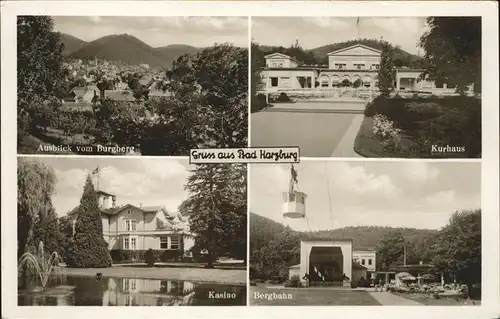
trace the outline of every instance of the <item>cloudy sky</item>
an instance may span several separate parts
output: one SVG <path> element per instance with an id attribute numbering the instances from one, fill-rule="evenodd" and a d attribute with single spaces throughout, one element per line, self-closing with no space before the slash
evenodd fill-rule
<path id="1" fill-rule="evenodd" d="M 174 44 L 185 44 L 198 47 L 212 46 L 215 42 L 220 43 L 228 42 L 238 46 L 248 47 L 248 21 L 246 17 L 155 17 L 85 16 L 54 16 L 55 30 L 72 35 L 86 41 L 91 41 L 104 36 L 114 34 L 129 34 L 134 36 L 153 47 L 159 47 Z"/>
<path id="2" fill-rule="evenodd" d="M 189 165 L 188 159 L 165 159 L 155 158 L 151 159 L 145 158 L 140 159 L 108 158 L 52 158 L 44 157 L 39 160 L 53 168 L 57 177 L 56 188 L 56 193 L 52 200 L 58 215 L 62 216 L 78 205 L 83 192 L 83 188 L 87 175 L 99 166 L 101 170 L 99 181 L 99 189 L 116 195 L 117 205 L 132 204 L 138 206 L 142 203 L 145 206 L 165 205 L 167 209 L 174 211 L 189 194 L 183 189 L 190 171 L 193 167 Z M 93 181 L 96 186 L 96 174 Z"/>
<path id="3" fill-rule="evenodd" d="M 479 209 L 481 204 L 480 193 L 480 163 L 457 163 L 447 162 L 435 163 L 409 161 L 405 162 L 344 162 L 304 161 L 296 165 L 300 191 L 307 193 L 306 206 L 307 220 L 288 220 L 284 223 L 297 230 L 315 230 L 341 228 L 347 226 L 377 225 L 382 226 L 425 228 L 438 229 L 446 224 L 453 211 L 464 209 Z M 250 211 L 284 224 L 281 210 L 282 193 L 288 190 L 288 184 L 290 177 L 290 165 L 259 165 L 251 165 Z M 329 202 L 328 189 L 330 190 L 331 208 Z"/>
<path id="4" fill-rule="evenodd" d="M 310 49 L 333 43 L 356 39 L 358 35 L 356 17 L 344 17 L 340 18 L 324 17 L 252 17 L 252 25 L 251 34 L 253 41 L 263 45 L 275 45 L 290 46 L 297 38 L 301 46 L 306 49 Z M 426 31 L 425 17 L 360 17 L 359 28 L 359 37 L 364 38 L 383 39 L 400 46 L 409 53 L 418 54 L 417 44 L 421 36 Z"/>

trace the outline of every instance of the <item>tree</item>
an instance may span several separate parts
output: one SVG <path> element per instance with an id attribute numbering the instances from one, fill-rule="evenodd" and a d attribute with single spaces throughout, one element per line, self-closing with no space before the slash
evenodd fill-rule
<path id="1" fill-rule="evenodd" d="M 388 95 L 394 90 L 395 72 L 393 60 L 394 48 L 387 42 L 382 42 L 382 49 L 380 67 L 378 73 L 378 85 L 382 95 Z"/>
<path id="2" fill-rule="evenodd" d="M 190 218 L 190 230 L 194 235 L 196 248 L 208 251 L 208 268 L 212 268 L 214 259 L 220 256 L 229 256 L 246 260 L 246 227 L 247 223 L 246 206 L 246 165 L 212 164 L 210 165 L 198 165 L 189 178 L 185 187 L 189 191 L 190 195 L 186 202 L 181 205 Z"/>
<path id="3" fill-rule="evenodd" d="M 97 195 L 94 188 L 90 175 L 89 175 L 84 186 L 83 193 L 77 212 L 77 217 L 75 226 L 74 243 L 69 258 L 69 266 L 79 268 L 87 268 L 110 267 L 112 262 L 110 254 L 107 247 L 108 246 L 103 237 L 103 230 L 101 218 L 101 212 L 98 206 Z"/>
<path id="4" fill-rule="evenodd" d="M 481 210 L 467 211 L 458 211 L 453 214 L 444 228 L 440 230 L 432 245 L 429 249 L 432 256 L 432 263 L 435 267 L 437 271 L 447 274 L 467 284 L 469 293 L 471 292 L 473 284 L 481 281 Z"/>
<path id="5" fill-rule="evenodd" d="M 481 17 L 428 17 L 427 22 L 429 29 L 420 39 L 420 46 L 425 50 L 424 61 L 426 65 L 426 70 L 422 75 L 423 78 L 427 77 L 431 80 L 452 83 L 456 84 L 458 92 L 464 93 L 468 85 L 473 84 L 475 92 L 481 92 Z"/>
<path id="6" fill-rule="evenodd" d="M 265 65 L 265 61 L 264 54 L 259 48 L 258 44 L 252 42 L 251 47 L 251 57 L 252 61 L 251 66 L 251 77 L 250 81 L 251 87 L 251 112 L 257 112 L 265 108 L 267 104 L 265 96 L 261 94 L 257 94 L 257 92 L 261 87 L 263 83 L 262 81 L 261 68 Z"/>
<path id="7" fill-rule="evenodd" d="M 17 202 L 18 214 L 18 257 L 27 252 L 35 252 L 37 245 L 36 238 L 41 239 L 45 238 L 43 229 L 46 224 L 50 225 L 50 219 L 53 212 L 53 208 L 51 198 L 54 193 L 55 175 L 52 169 L 37 161 L 20 158 L 18 162 L 18 170 L 17 174 L 18 184 L 18 198 Z M 52 246 L 52 239 L 50 241 Z M 35 227 L 37 228 L 36 234 Z"/>
<path id="8" fill-rule="evenodd" d="M 377 269 L 386 270 L 391 267 L 405 264 L 413 264 L 418 261 L 418 257 L 415 255 L 413 242 L 406 239 L 400 231 L 391 232 L 378 242 L 376 247 L 377 257 Z M 406 250 L 406 256 L 404 255 Z"/>
<path id="9" fill-rule="evenodd" d="M 351 85 L 351 83 L 349 79 L 344 79 L 341 83 L 342 86 L 345 87 L 350 87 Z"/>
<path id="10" fill-rule="evenodd" d="M 169 89 L 174 95 L 175 99 L 197 112 L 197 117 L 194 129 L 200 132 L 203 139 L 198 147 L 235 148 L 247 146 L 248 130 L 248 49 L 238 48 L 228 44 L 215 44 L 194 55 L 184 55 L 174 62 Z"/>
<path id="11" fill-rule="evenodd" d="M 59 253 L 66 263 L 69 263 L 68 257 L 71 253 L 70 251 L 73 246 L 73 219 L 68 216 L 63 216 L 58 219 L 58 224 L 60 236 Z"/>
<path id="12" fill-rule="evenodd" d="M 35 244 L 43 241 L 45 251 L 49 254 L 60 251 L 60 235 L 57 215 L 53 207 L 49 207 L 44 213 L 39 214 L 37 219 L 34 225 L 34 230 L 33 243 Z"/>
<path id="13" fill-rule="evenodd" d="M 17 90 L 18 102 L 17 106 L 19 131 L 32 130 L 36 128 L 37 122 L 32 116 L 33 109 L 39 106 L 46 100 L 53 96 L 59 97 L 68 92 L 62 92 L 63 83 L 65 76 L 65 72 L 62 66 L 62 54 L 63 46 L 60 40 L 59 34 L 53 31 L 53 19 L 47 16 L 18 16 L 17 21 Z"/>

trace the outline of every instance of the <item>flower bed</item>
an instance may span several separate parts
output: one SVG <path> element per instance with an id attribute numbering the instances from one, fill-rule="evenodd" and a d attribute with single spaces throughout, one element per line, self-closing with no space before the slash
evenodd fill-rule
<path id="1" fill-rule="evenodd" d="M 365 118 L 356 138 L 354 149 L 359 154 L 366 157 L 426 158 L 479 158 L 481 154 L 481 102 L 478 98 L 464 96 L 433 98 L 405 98 L 397 97 L 389 98 L 380 95 L 372 102 L 368 104 L 365 110 Z"/>

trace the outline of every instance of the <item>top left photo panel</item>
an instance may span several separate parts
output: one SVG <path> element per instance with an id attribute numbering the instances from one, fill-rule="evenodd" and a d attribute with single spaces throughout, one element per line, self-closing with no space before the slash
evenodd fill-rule
<path id="1" fill-rule="evenodd" d="M 17 16 L 17 154 L 106 155 L 188 156 L 191 148 L 239 148 L 248 146 L 248 64 L 249 30 L 247 17 L 164 17 L 90 16 Z"/>

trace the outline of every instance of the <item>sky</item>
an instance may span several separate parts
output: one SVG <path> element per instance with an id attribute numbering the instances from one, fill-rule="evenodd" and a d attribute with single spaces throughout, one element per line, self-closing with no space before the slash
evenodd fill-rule
<path id="1" fill-rule="evenodd" d="M 56 176 L 55 196 L 51 199 L 58 215 L 62 216 L 79 205 L 87 175 L 91 173 L 96 167 L 100 167 L 99 182 L 99 189 L 116 195 L 116 205 L 122 205 L 127 204 L 149 206 L 164 205 L 169 211 L 177 211 L 178 206 L 189 196 L 184 189 L 189 172 L 194 167 L 189 165 L 188 159 L 142 158 L 138 159 L 130 158 L 93 158 L 43 157 L 38 159 L 48 166 L 53 168 Z M 93 184 L 97 185 L 97 175 L 93 175 Z"/>
<path id="2" fill-rule="evenodd" d="M 307 194 L 306 205 L 306 219 L 284 219 L 281 212 L 282 193 L 287 191 L 290 178 L 290 165 L 272 164 L 252 165 L 250 171 L 250 211 L 301 231 L 333 229 L 349 226 L 382 226 L 438 229 L 446 225 L 449 218 L 456 210 L 481 208 L 481 170 L 480 163 L 466 162 L 424 162 L 420 161 L 392 162 L 375 162 L 303 161 L 295 166 L 298 173 L 299 190 Z"/>
<path id="3" fill-rule="evenodd" d="M 357 23 L 357 17 L 343 17 L 339 18 L 331 17 L 252 17 L 252 23 L 251 34 L 252 40 L 262 45 L 289 46 L 298 39 L 301 46 L 305 49 L 310 49 L 338 42 L 352 40 L 358 38 Z M 380 39 L 381 37 L 395 45 L 399 45 L 404 50 L 413 54 L 418 54 L 417 44 L 420 38 L 426 30 L 425 17 L 359 17 L 359 38 Z"/>
<path id="4" fill-rule="evenodd" d="M 215 43 L 223 43 L 228 42 L 241 47 L 248 47 L 248 21 L 246 17 L 135 17 L 113 16 L 54 16 L 54 30 L 72 35 L 85 41 L 92 41 L 104 36 L 115 34 L 128 34 L 134 36 L 153 47 L 160 47 L 172 44 L 184 44 L 199 47 L 211 46 Z"/>

